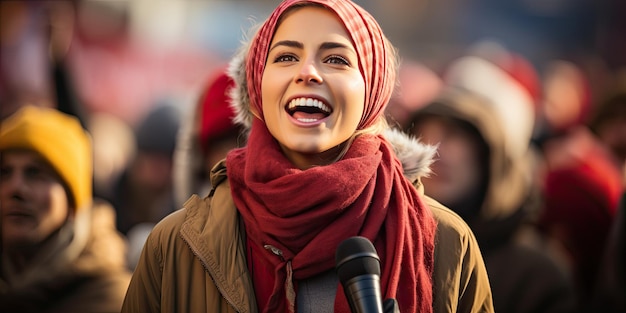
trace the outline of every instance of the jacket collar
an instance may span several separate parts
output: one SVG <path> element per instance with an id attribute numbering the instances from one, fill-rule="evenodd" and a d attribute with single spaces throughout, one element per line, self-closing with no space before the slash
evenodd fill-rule
<path id="1" fill-rule="evenodd" d="M 227 301 L 234 307 L 237 312 L 256 312 L 257 310 L 252 282 L 248 272 L 245 249 L 245 232 L 241 228 L 238 215 L 230 193 L 230 188 L 226 179 L 212 191 L 212 197 L 201 198 L 194 194 L 184 205 L 188 213 L 180 232 L 181 236 L 209 273 L 218 289 Z M 225 174 L 225 166 L 223 171 L 214 175 L 220 176 Z"/>

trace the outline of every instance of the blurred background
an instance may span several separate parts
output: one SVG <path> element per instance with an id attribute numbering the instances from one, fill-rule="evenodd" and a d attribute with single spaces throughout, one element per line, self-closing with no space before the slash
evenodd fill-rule
<path id="1" fill-rule="evenodd" d="M 457 71 L 466 86 L 480 86 L 478 94 L 494 101 L 504 117 L 501 127 L 508 130 L 503 146 L 513 142 L 534 152 L 526 183 L 540 189 L 536 200 L 533 192 L 527 201 L 533 224 L 541 212 L 547 216 L 543 231 L 550 240 L 546 244 L 524 239 L 551 252 L 560 265 L 580 281 L 580 304 L 619 302 L 626 309 L 622 292 L 626 288 L 624 219 L 626 172 L 626 0 L 355 0 L 376 18 L 402 58 L 399 77 L 400 84 L 386 111 L 391 123 L 410 129 L 410 116 L 436 98 L 446 84 L 452 86 L 454 79 L 444 77 L 456 59 L 474 54 L 492 63 L 489 72 L 472 72 L 472 66 Z M 26 104 L 53 107 L 78 117 L 91 134 L 94 142 L 94 196 L 110 201 L 117 211 L 116 226 L 129 239 L 128 266 L 133 270 L 151 226 L 176 209 L 193 193 L 206 194 L 209 170 L 230 148 L 246 144 L 238 129 L 224 121 L 234 114 L 223 94 L 231 85 L 223 70 L 252 26 L 262 23 L 280 0 L 104 0 L 20 1 L 0 0 L 0 121 Z M 598 275 L 609 277 L 607 285 L 599 284 L 598 295 L 588 290 Z M 584 174 L 579 181 L 561 172 L 574 166 L 573 175 Z M 515 307 L 527 300 L 517 295 L 511 298 Z M 619 268 L 620 286 L 611 279 L 617 277 L 615 268 Z M 606 249 L 606 266 L 598 263 Z M 618 215 L 620 195 L 623 207 Z M 543 276 L 524 274 L 522 278 Z M 590 296 L 603 296 L 594 302 Z"/>
<path id="2" fill-rule="evenodd" d="M 85 112 L 103 112 L 110 113 L 132 124 L 137 123 L 151 106 L 163 99 L 175 100 L 182 107 L 190 107 L 210 73 L 225 62 L 233 54 L 249 27 L 263 20 L 278 1 L 260 0 L 213 1 L 209 0 L 98 0 L 46 1 L 5 1 L 1 1 L 1 67 L 0 90 L 3 118 L 19 103 L 28 102 L 54 105 L 55 99 L 70 97 Z M 356 0 L 374 15 L 404 58 L 414 60 L 438 72 L 452 59 L 463 53 L 467 46 L 479 40 L 488 39 L 499 41 L 508 48 L 527 57 L 539 71 L 552 59 L 571 59 L 586 67 L 596 88 L 600 88 L 626 64 L 626 18 L 626 2 L 616 0 L 437 0 Z M 70 84 L 63 91 L 58 88 L 62 83 Z"/>

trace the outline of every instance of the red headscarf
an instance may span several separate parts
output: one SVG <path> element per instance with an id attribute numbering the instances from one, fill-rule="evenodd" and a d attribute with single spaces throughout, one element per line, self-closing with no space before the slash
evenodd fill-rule
<path id="1" fill-rule="evenodd" d="M 284 12 L 295 4 L 308 3 L 316 3 L 324 5 L 339 16 L 351 37 L 359 57 L 359 67 L 365 82 L 365 109 L 359 125 L 359 130 L 372 125 L 382 113 L 392 94 L 396 78 L 394 58 L 391 54 L 392 49 L 386 40 L 380 27 L 373 17 L 366 11 L 351 1 L 319 0 L 288 0 L 281 3 L 259 30 L 252 42 L 248 56 L 246 66 L 247 77 L 251 108 L 257 112 L 262 120 L 261 85 L 261 78 L 263 74 L 270 44 L 276 29 L 277 23 Z"/>
<path id="2" fill-rule="evenodd" d="M 245 224 L 251 250 L 256 252 L 248 262 L 264 266 L 253 265 L 257 299 L 263 312 L 294 312 L 295 292 L 292 281 L 302 280 L 333 269 L 335 251 L 340 242 L 349 237 L 359 235 L 370 239 L 374 244 L 381 259 L 381 287 L 384 298 L 396 298 L 402 312 L 432 312 L 432 276 L 434 251 L 435 221 L 415 189 L 403 174 L 403 170 L 390 145 L 382 136 L 362 135 L 355 139 L 344 157 L 333 164 L 301 170 L 295 167 L 283 154 L 278 144 L 269 132 L 261 115 L 253 121 L 247 147 L 230 151 L 227 157 L 227 166 L 232 196 Z M 260 87 L 269 45 L 281 15 L 296 3 L 321 3 L 340 18 L 351 35 L 359 56 L 359 65 L 366 84 L 366 104 L 359 128 L 365 128 L 373 124 L 381 115 L 391 95 L 395 75 L 390 54 L 391 49 L 380 28 L 371 15 L 350 1 L 310 1 L 294 0 L 282 2 L 260 29 L 254 38 L 246 59 L 248 89 L 252 109 L 262 115 Z M 343 290 L 339 285 L 334 312 L 350 312 Z M 267 275 L 261 276 L 255 271 L 262 268 L 269 269 Z M 269 280 L 258 279 L 267 276 L 274 278 Z M 266 295 L 260 289 L 272 291 Z"/>

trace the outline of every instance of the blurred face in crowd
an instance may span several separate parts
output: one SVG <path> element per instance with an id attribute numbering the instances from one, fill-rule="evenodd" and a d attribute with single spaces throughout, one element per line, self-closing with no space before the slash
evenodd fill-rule
<path id="1" fill-rule="evenodd" d="M 416 122 L 412 131 L 422 142 L 438 146 L 438 154 L 432 167 L 433 173 L 428 177 L 422 179 L 426 194 L 446 205 L 454 205 L 467 198 L 470 193 L 478 192 L 480 183 L 483 179 L 483 166 L 485 162 L 482 158 L 480 139 L 475 133 L 468 131 L 467 126 L 462 125 L 459 121 L 432 115 L 420 119 Z"/>
<path id="2" fill-rule="evenodd" d="M 541 106 L 543 117 L 553 127 L 557 129 L 564 129 L 580 121 L 581 116 L 584 104 L 584 96 L 582 91 L 585 87 L 581 71 L 572 64 L 565 62 L 556 61 L 551 66 L 544 80 L 544 98 Z"/>
<path id="3" fill-rule="evenodd" d="M 137 185 L 153 191 L 156 193 L 162 192 L 170 188 L 172 180 L 172 170 L 173 164 L 172 157 L 166 154 L 155 152 L 139 151 L 136 156 L 131 169 L 131 178 L 133 183 Z"/>
<path id="4" fill-rule="evenodd" d="M 365 98 L 365 82 L 360 72 L 356 50 L 349 35 L 338 17 L 326 9 L 308 6 L 288 12 L 278 27 L 271 43 L 261 84 L 263 115 L 270 133 L 276 138 L 285 154 L 294 164 L 300 168 L 331 163 L 340 153 L 342 143 L 346 142 L 355 132 L 364 110 Z"/>
<path id="5" fill-rule="evenodd" d="M 2 224 L 2 243 L 4 247 L 32 247 L 41 243 L 64 224 L 70 212 L 68 195 L 60 178 L 50 165 L 41 158 L 37 153 L 27 150 L 9 150 L 1 152 L 0 163 L 0 216 Z"/>
<path id="6" fill-rule="evenodd" d="M 208 145 L 208 150 L 205 156 L 205 169 L 210 170 L 220 161 L 226 157 L 227 153 L 231 150 L 239 147 L 239 134 L 235 132 L 216 138 L 211 140 Z"/>

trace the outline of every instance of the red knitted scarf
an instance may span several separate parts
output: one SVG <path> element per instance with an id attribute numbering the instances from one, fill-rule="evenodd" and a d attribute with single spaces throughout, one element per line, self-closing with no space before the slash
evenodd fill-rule
<path id="1" fill-rule="evenodd" d="M 264 251 L 263 255 L 255 255 L 255 260 L 261 260 L 274 270 L 274 281 L 254 281 L 272 291 L 272 295 L 262 303 L 268 303 L 263 312 L 288 312 L 294 310 L 295 297 L 292 280 L 301 280 L 333 269 L 335 250 L 339 243 L 350 236 L 360 235 L 370 239 L 374 244 L 381 259 L 381 287 L 384 298 L 396 298 L 402 312 L 432 312 L 432 276 L 434 241 L 436 224 L 430 212 L 423 203 L 414 187 L 403 175 L 401 166 L 388 142 L 379 136 L 363 135 L 355 139 L 344 158 L 332 164 L 301 170 L 293 166 L 282 153 L 277 143 L 259 120 L 254 120 L 247 147 L 231 151 L 227 157 L 227 167 L 233 199 L 244 221 L 249 241 L 258 246 L 253 251 Z M 339 285 L 334 312 L 350 312 L 343 290 Z"/>

